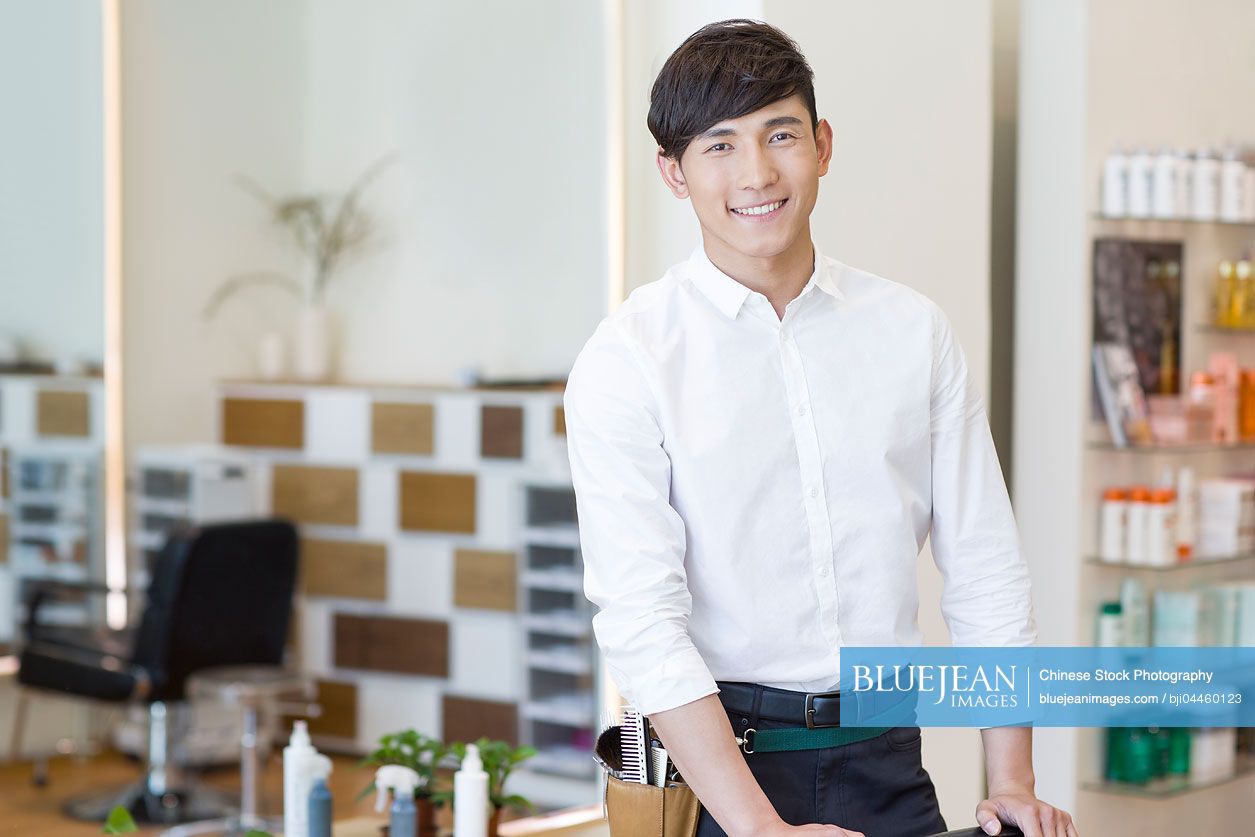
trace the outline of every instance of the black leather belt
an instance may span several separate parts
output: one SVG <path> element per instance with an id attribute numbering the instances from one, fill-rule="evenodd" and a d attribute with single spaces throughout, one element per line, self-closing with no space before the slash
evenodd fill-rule
<path id="1" fill-rule="evenodd" d="M 755 717 L 812 728 L 840 726 L 840 692 L 805 693 L 780 689 L 749 683 L 719 681 L 716 685 L 720 688 L 719 697 L 726 710 L 751 719 Z M 755 713 L 755 694 L 761 692 Z"/>

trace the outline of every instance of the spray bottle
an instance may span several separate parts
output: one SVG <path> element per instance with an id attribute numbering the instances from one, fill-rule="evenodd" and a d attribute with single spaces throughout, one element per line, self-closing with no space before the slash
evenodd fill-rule
<path id="1" fill-rule="evenodd" d="M 317 753 L 310 741 L 306 722 L 298 720 L 294 725 L 289 744 L 283 750 L 284 801 L 284 834 L 288 837 L 308 837 L 307 829 L 308 799 L 311 772 L 310 766 Z"/>
<path id="2" fill-rule="evenodd" d="M 487 832 L 489 798 L 487 773 L 483 770 L 481 758 L 476 744 L 468 744 L 460 769 L 454 774 L 454 837 L 480 837 Z"/>
<path id="3" fill-rule="evenodd" d="M 382 811 L 386 805 L 387 793 L 391 789 L 394 799 L 390 810 L 389 833 L 390 837 L 416 837 L 416 808 L 414 802 L 414 793 L 420 782 L 418 774 L 411 768 L 401 765 L 384 765 L 376 771 L 375 783 L 377 791 L 376 811 Z"/>
<path id="4" fill-rule="evenodd" d="M 332 797 L 326 783 L 332 769 L 332 762 L 327 756 L 320 754 L 314 756 L 310 762 L 310 789 L 308 798 L 307 837 L 332 837 Z"/>

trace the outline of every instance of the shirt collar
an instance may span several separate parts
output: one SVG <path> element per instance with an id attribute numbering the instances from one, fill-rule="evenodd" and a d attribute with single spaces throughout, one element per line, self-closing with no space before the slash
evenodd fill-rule
<path id="1" fill-rule="evenodd" d="M 726 275 L 711 262 L 701 244 L 693 250 L 689 260 L 689 276 L 693 284 L 729 319 L 735 319 L 745 301 L 752 292 L 749 288 Z M 815 260 L 815 268 L 807 284 L 799 295 L 806 292 L 812 284 L 838 301 L 844 300 L 844 296 L 838 286 L 836 273 L 838 268 L 830 264 L 822 255 L 817 245 L 813 245 Z"/>

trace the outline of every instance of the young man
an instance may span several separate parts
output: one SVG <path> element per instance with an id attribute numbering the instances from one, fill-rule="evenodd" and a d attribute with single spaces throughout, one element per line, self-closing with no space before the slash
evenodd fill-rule
<path id="1" fill-rule="evenodd" d="M 698 836 L 802 833 L 918 837 L 945 831 L 932 782 L 921 765 L 919 727 L 900 727 L 870 738 L 840 724 L 835 711 L 840 646 L 918 645 L 916 559 L 927 535 L 944 580 L 942 606 L 955 645 L 1029 645 L 1036 641 L 1029 580 L 979 393 L 946 316 L 931 301 L 909 288 L 825 258 L 813 245 L 808 221 L 832 153 L 832 128 L 817 117 L 810 68 L 792 40 L 769 25 L 728 20 L 698 30 L 671 55 L 654 83 L 648 120 L 663 181 L 678 198 L 690 200 L 702 228 L 702 246 L 657 281 L 639 288 L 595 331 L 575 362 L 564 398 L 568 440 L 583 545 L 586 596 L 600 608 L 592 623 L 609 670 L 624 697 L 650 718 L 677 767 L 704 805 Z M 990 791 L 975 816 L 991 835 L 1013 822 L 1031 837 L 1078 837 L 1068 814 L 1035 798 L 1029 728 L 982 729 Z M 799 728 L 803 748 L 761 753 L 752 746 L 754 730 Z"/>

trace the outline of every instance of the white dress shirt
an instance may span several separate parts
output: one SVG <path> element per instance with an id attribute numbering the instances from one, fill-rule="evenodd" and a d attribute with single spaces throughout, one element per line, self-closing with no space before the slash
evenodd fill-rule
<path id="1" fill-rule="evenodd" d="M 594 333 L 577 358 L 567 384 L 564 406 L 588 597 L 599 609 L 592 624 L 610 674 L 626 699 L 644 714 L 667 710 L 718 691 L 715 680 L 747 681 L 806 692 L 837 688 L 840 646 L 919 646 L 917 558 L 931 530 L 932 552 L 944 581 L 941 605 L 955 646 L 1033 645 L 1036 639 L 1029 578 L 979 392 L 948 320 L 935 303 L 907 287 L 816 254 L 814 274 L 780 319 L 767 298 L 718 271 L 700 246 L 689 259 L 633 293 Z"/>

